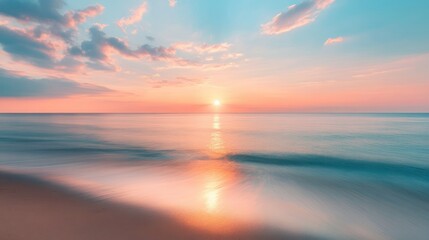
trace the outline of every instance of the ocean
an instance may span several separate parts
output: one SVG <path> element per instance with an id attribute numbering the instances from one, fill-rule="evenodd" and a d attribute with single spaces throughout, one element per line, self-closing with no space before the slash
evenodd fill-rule
<path id="1" fill-rule="evenodd" d="M 429 239 L 429 114 L 215 114 L 0 114 L 0 170 L 32 175 L 84 192 L 96 198 L 163 212 L 194 227 L 214 231 L 234 231 L 245 226 L 263 226 L 303 236 L 312 236 L 319 239 Z"/>

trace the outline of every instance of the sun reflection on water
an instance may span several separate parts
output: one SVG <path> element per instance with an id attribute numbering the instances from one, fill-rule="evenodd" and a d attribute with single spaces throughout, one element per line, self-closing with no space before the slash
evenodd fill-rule
<path id="1" fill-rule="evenodd" d="M 189 173 L 198 178 L 198 187 L 197 198 L 199 195 L 201 207 L 194 207 L 195 214 L 188 218 L 187 222 L 192 224 L 193 226 L 219 232 L 232 230 L 234 225 L 230 217 L 228 197 L 230 190 L 237 181 L 238 175 L 238 171 L 236 165 L 224 158 L 227 153 L 227 149 L 222 134 L 220 114 L 214 114 L 212 124 L 212 130 L 210 134 L 210 141 L 208 147 L 208 153 L 211 160 L 194 161 L 190 165 L 190 169 Z"/>
<path id="2" fill-rule="evenodd" d="M 189 165 L 189 173 L 196 177 L 196 197 L 199 199 L 198 204 L 193 207 L 193 214 L 187 216 L 185 220 L 187 222 L 193 226 L 207 230 L 218 232 L 228 231 L 233 230 L 234 222 L 230 217 L 230 202 L 228 202 L 230 192 L 237 180 L 239 174 L 238 173 L 235 165 L 223 159 L 218 160 L 205 160 L 197 161 Z"/>
<path id="3" fill-rule="evenodd" d="M 209 147 L 209 153 L 212 158 L 219 158 L 223 157 L 226 153 L 226 150 L 224 141 L 222 136 L 221 127 L 220 117 L 219 114 L 215 114 L 213 118 L 212 129 Z"/>
<path id="4" fill-rule="evenodd" d="M 217 114 L 215 114 L 213 118 L 213 127 L 211 127 L 215 130 L 220 130 L 220 116 Z"/>
<path id="5" fill-rule="evenodd" d="M 205 201 L 205 208 L 208 213 L 215 213 L 217 209 L 219 204 L 219 200 L 221 192 L 222 180 L 222 175 L 217 172 L 210 171 L 207 175 L 205 181 L 204 191 L 203 193 Z M 215 158 L 223 157 L 225 153 L 225 148 L 224 143 L 220 129 L 221 130 L 220 118 L 219 114 L 215 114 L 213 117 L 212 131 L 211 136 L 209 148 L 210 150 L 210 155 Z"/>
<path id="6" fill-rule="evenodd" d="M 218 207 L 219 198 L 220 192 L 220 190 L 216 181 L 211 181 L 209 180 L 206 184 L 204 194 L 205 203 L 206 211 L 209 213 L 214 213 Z"/>

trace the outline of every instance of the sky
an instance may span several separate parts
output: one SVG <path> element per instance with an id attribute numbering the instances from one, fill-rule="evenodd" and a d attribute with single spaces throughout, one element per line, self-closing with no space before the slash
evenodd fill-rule
<path id="1" fill-rule="evenodd" d="M 98 0 L 0 0 L 0 112 L 32 113 L 59 112 L 112 112 L 116 113 L 163 112 L 199 113 L 214 112 L 429 112 L 429 1 L 425 0 L 166 0 Z"/>

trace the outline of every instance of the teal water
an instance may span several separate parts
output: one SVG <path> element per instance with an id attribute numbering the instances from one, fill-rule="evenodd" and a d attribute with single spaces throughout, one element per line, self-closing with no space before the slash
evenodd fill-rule
<path id="1" fill-rule="evenodd" d="M 0 119 L 0 169 L 31 174 L 74 187 L 103 198 L 111 199 L 138 206 L 159 209 L 198 227 L 193 218 L 208 222 L 204 227 L 216 229 L 237 223 L 256 224 L 323 239 L 427 239 L 429 229 L 429 114 L 1 114 Z"/>

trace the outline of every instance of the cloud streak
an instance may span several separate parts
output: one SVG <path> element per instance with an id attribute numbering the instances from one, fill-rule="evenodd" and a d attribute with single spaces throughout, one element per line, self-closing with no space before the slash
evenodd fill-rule
<path id="1" fill-rule="evenodd" d="M 144 2 L 138 7 L 134 10 L 131 11 L 131 15 L 130 16 L 121 18 L 117 23 L 118 26 L 124 31 L 126 26 L 132 25 L 142 20 L 144 14 L 146 13 L 148 8 L 147 6 L 147 2 Z"/>
<path id="2" fill-rule="evenodd" d="M 65 23 L 66 17 L 58 11 L 65 6 L 64 1 L 60 0 L 42 0 L 34 1 L 12 0 L 0 0 L 0 14 L 18 19 L 24 21 L 32 21 L 48 23 L 57 22 Z"/>
<path id="3" fill-rule="evenodd" d="M 232 45 L 228 43 L 212 44 L 198 44 L 191 42 L 179 42 L 181 43 L 176 43 L 171 46 L 175 49 L 180 50 L 186 52 L 192 52 L 200 54 L 207 53 L 215 53 L 228 51 L 231 46 Z"/>
<path id="4" fill-rule="evenodd" d="M 42 39 L 40 37 L 34 36 L 32 32 L 14 28 L 9 28 L 0 24 L 0 45 L 3 51 L 9 55 L 13 60 L 27 63 L 42 68 L 69 71 L 75 70 L 82 66 L 80 62 L 73 58 L 62 53 L 60 48 L 64 46 L 58 46 L 59 43 L 54 41 L 53 42 Z"/>
<path id="5" fill-rule="evenodd" d="M 87 20 L 87 18 L 94 17 L 100 14 L 105 8 L 101 5 L 90 6 L 82 10 L 68 11 L 63 14 L 62 10 L 65 6 L 65 2 L 62 0 L 39 0 L 35 1 L 15 0 L 0 0 L 0 15 L 12 18 L 22 22 L 38 23 L 40 25 L 35 28 L 36 34 L 40 35 L 43 33 L 50 33 L 57 37 L 59 37 L 66 41 L 71 41 L 76 31 L 77 26 Z"/>
<path id="6" fill-rule="evenodd" d="M 307 0 L 301 3 L 289 6 L 287 10 L 278 14 L 269 22 L 261 26 L 263 34 L 272 35 L 276 35 L 288 32 L 298 28 L 306 25 L 314 21 L 318 16 L 322 10 L 323 10 L 333 3 L 336 0 Z"/>
<path id="7" fill-rule="evenodd" d="M 175 79 L 169 80 L 163 80 L 157 79 L 159 80 L 153 80 L 149 81 L 149 82 L 153 88 L 173 87 L 185 87 L 199 85 L 205 82 L 203 81 L 205 80 L 197 78 L 181 77 L 176 77 Z"/>
<path id="8" fill-rule="evenodd" d="M 31 63 L 40 67 L 52 67 L 54 64 L 54 57 L 53 57 L 55 49 L 50 45 L 44 42 L 38 40 L 23 31 L 8 28 L 4 26 L 0 26 L 0 44 L 5 52 L 9 54 L 12 58 L 16 60 L 25 61 Z"/>
<path id="9" fill-rule="evenodd" d="M 75 27 L 79 24 L 86 22 L 87 18 L 94 17 L 102 13 L 104 9 L 105 8 L 101 5 L 94 5 L 96 6 L 91 6 L 86 8 L 82 10 L 79 10 L 75 12 L 70 12 L 65 15 L 66 21 L 67 26 L 71 27 Z"/>
<path id="10" fill-rule="evenodd" d="M 69 53 L 74 56 L 87 57 L 90 61 L 87 65 L 93 69 L 102 70 L 115 70 L 116 66 L 110 56 L 115 53 L 124 57 L 137 59 L 148 58 L 154 61 L 174 61 L 178 59 L 175 56 L 175 51 L 173 48 L 157 47 L 147 44 L 142 45 L 136 49 L 132 49 L 129 47 L 127 42 L 119 38 L 113 37 L 108 37 L 102 30 L 100 26 L 96 25 L 89 29 L 90 36 L 90 40 L 83 41 L 80 46 L 74 46 L 69 49 Z"/>
<path id="11" fill-rule="evenodd" d="M 113 91 L 107 88 L 95 85 L 75 82 L 67 79 L 53 78 L 48 78 L 34 79 L 11 72 L 4 69 L 0 68 L 0 98 L 16 98 L 39 97 L 44 97 L 48 98 L 57 97 L 65 97 L 75 95 L 89 95 L 113 92 Z"/>
<path id="12" fill-rule="evenodd" d="M 325 41 L 324 45 L 326 46 L 340 43 L 344 42 L 346 40 L 342 37 L 337 37 L 335 38 L 329 38 Z"/>

